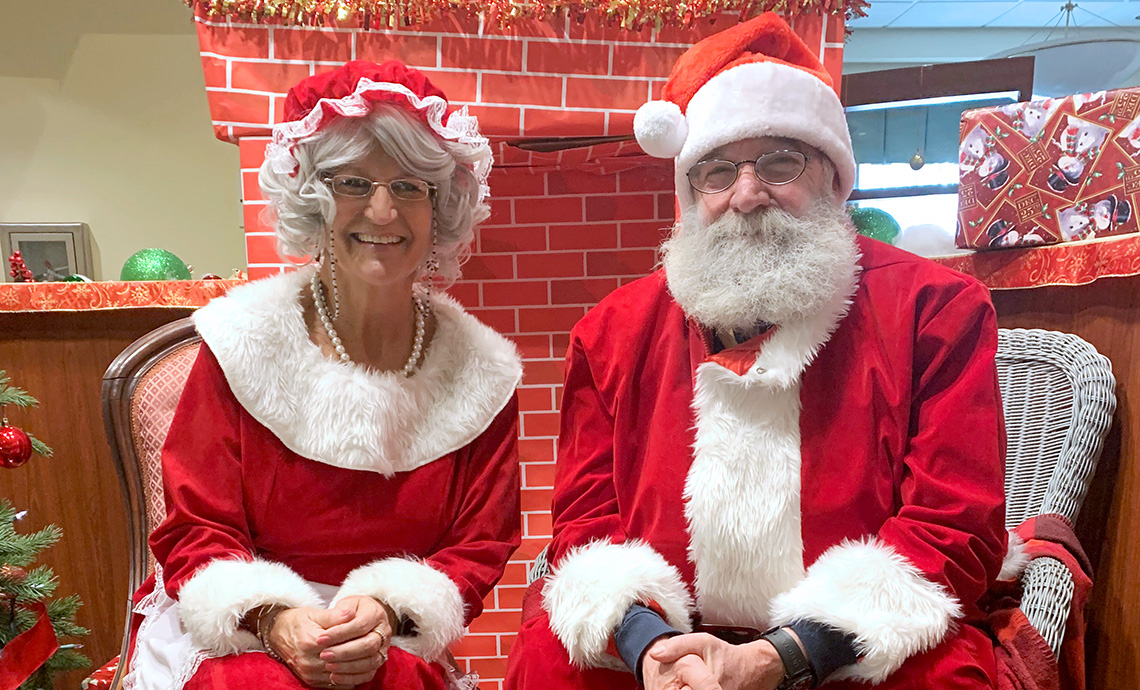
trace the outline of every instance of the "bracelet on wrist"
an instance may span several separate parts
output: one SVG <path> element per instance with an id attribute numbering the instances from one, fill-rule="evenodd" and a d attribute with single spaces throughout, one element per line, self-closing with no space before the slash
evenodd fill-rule
<path id="1" fill-rule="evenodd" d="M 392 608 L 385 602 L 377 597 L 371 597 L 379 603 L 385 612 L 386 618 L 393 635 L 397 635 L 400 624 L 400 619 Z"/>
<path id="2" fill-rule="evenodd" d="M 273 625 L 278 615 L 284 611 L 286 607 L 278 606 L 271 606 L 267 607 L 263 607 L 257 616 L 256 625 L 256 636 L 268 657 L 282 664 L 286 663 L 285 659 L 272 647 L 268 638 Z"/>
<path id="3" fill-rule="evenodd" d="M 385 602 L 377 597 L 371 597 L 379 602 L 386 612 L 393 636 L 406 637 L 412 637 L 418 635 L 418 628 L 414 620 L 407 616 L 402 616 L 398 614 Z"/>

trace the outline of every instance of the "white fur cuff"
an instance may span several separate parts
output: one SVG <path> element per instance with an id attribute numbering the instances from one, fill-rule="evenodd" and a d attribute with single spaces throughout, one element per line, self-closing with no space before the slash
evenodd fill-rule
<path id="1" fill-rule="evenodd" d="M 953 620 L 963 615 L 958 602 L 939 584 L 931 581 L 890 546 L 872 538 L 864 542 L 845 542 L 828 550 L 809 568 L 805 579 L 794 588 L 776 597 L 772 603 L 772 624 L 785 625 L 798 620 L 812 620 L 855 635 L 857 652 L 864 656 L 860 662 L 840 670 L 834 678 L 850 678 L 879 683 L 899 668 L 906 659 L 936 645 L 944 638 Z"/>
<path id="2" fill-rule="evenodd" d="M 689 631 L 692 600 L 677 570 L 645 542 L 634 541 L 623 544 L 595 541 L 585 546 L 573 549 L 564 557 L 545 585 L 543 605 L 550 617 L 551 629 L 567 650 L 572 661 L 579 668 L 608 666 L 605 653 L 610 638 L 632 603 L 653 601 L 661 606 L 670 625 L 683 631 Z"/>
<path id="3" fill-rule="evenodd" d="M 332 606 L 347 596 L 362 595 L 374 597 L 386 603 L 398 617 L 407 617 L 416 623 L 417 634 L 412 636 L 394 636 L 394 645 L 429 661 L 435 661 L 442 657 L 449 646 L 463 635 L 465 627 L 465 607 L 458 586 L 444 573 L 423 562 L 402 558 L 386 558 L 357 568 L 349 573 L 333 600 Z"/>
<path id="4" fill-rule="evenodd" d="M 1023 572 L 1030 559 L 1024 542 L 1018 534 L 1011 530 L 1008 533 L 1007 550 L 1003 560 L 1002 567 L 997 580 L 1008 581 L 1017 580 Z"/>
<path id="5" fill-rule="evenodd" d="M 277 604 L 289 607 L 321 607 L 321 599 L 313 588 L 299 575 L 283 564 L 262 560 L 215 560 L 202 568 L 183 584 L 178 594 L 182 624 L 197 645 L 220 655 L 235 654 L 261 648 L 255 636 L 237 627 L 246 612 L 258 606 Z"/>

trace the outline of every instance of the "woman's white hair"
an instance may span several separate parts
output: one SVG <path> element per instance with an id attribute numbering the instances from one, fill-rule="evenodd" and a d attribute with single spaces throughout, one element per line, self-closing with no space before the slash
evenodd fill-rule
<path id="1" fill-rule="evenodd" d="M 435 279 L 445 287 L 457 280 L 473 239 L 475 226 L 490 215 L 489 205 L 479 202 L 479 183 L 473 171 L 476 162 L 491 154 L 488 146 L 478 149 L 437 138 L 420 122 L 397 106 L 379 104 L 368 116 L 361 118 L 341 118 L 295 147 L 294 155 L 300 165 L 295 176 L 275 172 L 267 161 L 260 166 L 259 181 L 263 195 L 269 200 L 270 222 L 275 228 L 278 252 L 283 256 L 317 257 L 325 250 L 328 226 L 336 214 L 336 198 L 321 177 L 361 160 L 378 147 L 388 154 L 410 175 L 438 185 L 434 205 L 436 256 L 439 266 Z"/>

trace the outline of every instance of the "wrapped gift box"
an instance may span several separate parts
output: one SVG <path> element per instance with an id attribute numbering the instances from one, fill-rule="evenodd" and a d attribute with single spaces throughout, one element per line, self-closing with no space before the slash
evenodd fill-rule
<path id="1" fill-rule="evenodd" d="M 965 248 L 999 248 L 1075 241 L 1138 232 L 1137 196 L 1140 191 L 1140 89 L 1121 89 L 967 111 L 962 115 L 960 133 L 960 178 L 956 245 Z"/>

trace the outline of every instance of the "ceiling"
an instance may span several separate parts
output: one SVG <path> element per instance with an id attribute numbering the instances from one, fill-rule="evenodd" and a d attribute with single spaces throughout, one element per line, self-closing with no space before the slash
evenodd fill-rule
<path id="1" fill-rule="evenodd" d="M 1063 10 L 1067 0 L 872 0 L 866 17 L 852 20 L 844 54 L 844 73 L 852 73 L 928 64 L 950 63 L 982 59 L 1034 48 L 1043 43 L 1080 43 L 1081 50 L 1051 65 L 1039 58 L 1035 73 L 1035 83 L 1058 82 L 1057 89 L 1108 88 L 1140 85 L 1140 71 L 1129 67 L 1140 63 L 1140 0 L 1073 0 L 1071 13 Z M 1096 78 L 1089 71 L 1098 66 L 1112 73 Z M 1060 69 L 1069 76 L 1052 74 Z"/>
<path id="2" fill-rule="evenodd" d="M 177 0 L 54 0 L 49 3 L 44 0 L 0 0 L 0 77 L 9 77 L 62 80 L 76 45 L 84 34 L 126 34 L 131 35 L 194 34 L 192 12 Z"/>
<path id="3" fill-rule="evenodd" d="M 1057 27 L 1063 31 L 1065 24 L 1065 12 L 1061 9 L 1066 3 L 1062 0 L 872 0 L 866 16 L 850 23 L 851 29 L 890 28 L 894 29 L 955 28 L 1032 28 Z M 1070 16 L 1070 26 L 1097 28 L 1119 27 L 1140 29 L 1140 0 L 1095 0 L 1072 2 L 1076 6 Z"/>

